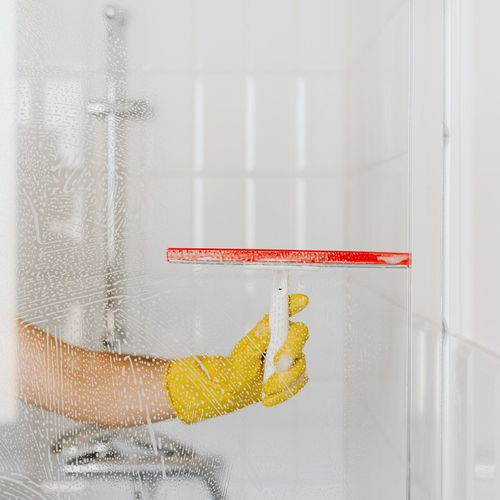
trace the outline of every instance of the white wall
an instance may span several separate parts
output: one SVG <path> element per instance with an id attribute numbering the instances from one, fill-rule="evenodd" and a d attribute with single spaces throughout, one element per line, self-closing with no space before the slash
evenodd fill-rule
<path id="1" fill-rule="evenodd" d="M 500 206 L 497 190 L 500 180 L 497 162 L 499 147 L 497 130 L 500 105 L 498 94 L 500 71 L 497 60 L 499 5 L 495 2 L 480 0 L 458 0 L 449 3 L 447 90 L 448 104 L 447 125 L 450 137 L 447 146 L 447 268 L 445 287 L 445 321 L 450 336 L 445 353 L 448 369 L 446 401 L 445 468 L 444 494 L 446 499 L 474 498 L 479 500 L 499 497 L 500 492 L 499 435 L 500 423 L 498 383 L 500 370 L 500 343 L 497 301 L 500 270 L 496 259 L 500 236 L 497 214 Z"/>
<path id="2" fill-rule="evenodd" d="M 500 271 L 496 264 L 496 249 L 500 242 L 500 232 L 495 215 L 498 199 L 496 188 L 500 179 L 495 160 L 499 152 L 496 129 L 500 108 L 500 99 L 496 91 L 500 78 L 500 71 L 492 59 L 498 37 L 495 21 L 499 11 L 495 3 L 482 0 L 473 2 L 464 0 L 451 3 L 453 37 L 451 50 L 453 78 L 450 84 L 451 104 L 456 109 L 449 124 L 451 137 L 450 146 L 455 155 L 450 166 L 450 182 L 459 179 L 456 184 L 457 208 L 450 215 L 455 246 L 449 249 L 450 256 L 459 267 L 460 279 L 451 284 L 459 287 L 459 296 L 450 306 L 450 327 L 453 332 L 480 344 L 500 354 L 500 338 L 497 333 L 499 321 L 495 311 L 497 285 Z"/>

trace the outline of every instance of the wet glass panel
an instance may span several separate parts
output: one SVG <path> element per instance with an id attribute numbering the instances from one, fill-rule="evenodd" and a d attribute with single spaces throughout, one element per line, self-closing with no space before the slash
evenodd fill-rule
<path id="1" fill-rule="evenodd" d="M 6 498 L 105 499 L 109 498 L 250 499 L 402 498 L 406 492 L 407 440 L 408 269 L 320 268 L 293 267 L 290 271 L 290 292 L 307 294 L 311 303 L 292 320 L 306 323 L 310 336 L 304 347 L 309 382 L 297 395 L 274 407 L 244 399 L 244 408 L 229 413 L 230 403 L 218 409 L 223 415 L 188 425 L 170 417 L 163 378 L 170 361 L 195 356 L 226 356 L 270 308 L 272 268 L 168 264 L 163 253 L 168 246 L 203 246 L 323 248 L 406 252 L 408 217 L 407 73 L 409 2 L 324 0 L 292 4 L 281 0 L 206 4 L 150 0 L 140 5 L 130 0 L 112 6 L 99 1 L 6 1 L 11 14 L 2 17 L 11 28 L 11 94 L 5 92 L 15 126 L 4 130 L 10 146 L 2 151 L 9 169 L 3 178 L 0 218 L 3 334 L 2 368 L 7 375 L 0 400 L 10 414 L 0 422 L 0 489 Z"/>

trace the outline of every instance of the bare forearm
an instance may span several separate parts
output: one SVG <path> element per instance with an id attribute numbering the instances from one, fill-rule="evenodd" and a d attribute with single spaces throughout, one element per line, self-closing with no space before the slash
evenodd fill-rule
<path id="1" fill-rule="evenodd" d="M 19 321 L 18 325 L 19 337 L 19 398 L 29 404 L 59 413 L 71 418 L 100 426 L 132 426 L 172 418 L 174 415 L 166 397 L 163 385 L 164 373 L 169 361 L 153 357 L 91 351 L 58 340 L 38 327 Z"/>

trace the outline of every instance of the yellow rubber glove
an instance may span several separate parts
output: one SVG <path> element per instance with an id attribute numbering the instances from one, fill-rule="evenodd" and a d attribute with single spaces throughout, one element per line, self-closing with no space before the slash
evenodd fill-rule
<path id="1" fill-rule="evenodd" d="M 165 386 L 169 399 L 178 419 L 185 423 L 192 423 L 232 412 L 260 401 L 266 406 L 276 405 L 288 399 L 300 391 L 307 383 L 305 356 L 302 349 L 308 337 L 308 328 L 303 323 L 290 323 L 287 339 L 274 358 L 275 366 L 286 367 L 284 371 L 276 372 L 263 384 L 263 375 L 265 354 L 270 338 L 269 318 L 266 314 L 249 333 L 237 343 L 229 356 L 193 356 L 171 361 L 166 371 Z M 308 305 L 308 296 L 297 294 L 289 297 L 289 315 L 295 315 Z"/>

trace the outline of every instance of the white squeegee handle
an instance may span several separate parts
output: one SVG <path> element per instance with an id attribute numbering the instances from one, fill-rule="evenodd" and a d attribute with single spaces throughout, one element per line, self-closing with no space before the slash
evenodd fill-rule
<path id="1" fill-rule="evenodd" d="M 274 272 L 273 285 L 269 315 L 270 331 L 271 333 L 270 340 L 266 355 L 264 370 L 264 382 L 277 370 L 274 364 L 274 358 L 279 349 L 283 344 L 288 334 L 289 322 L 288 274 L 288 270 L 279 269 Z"/>

